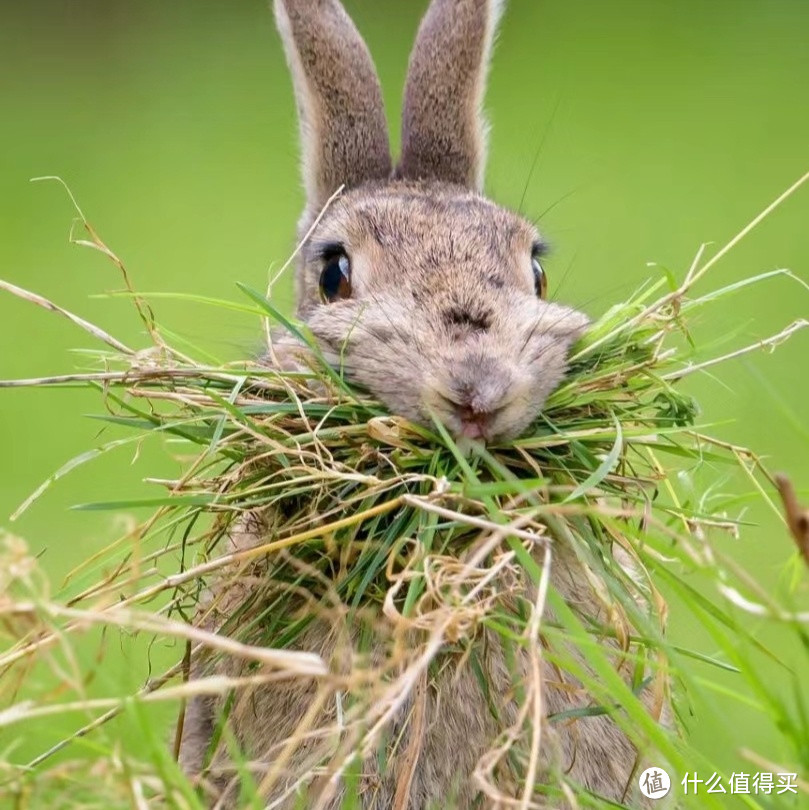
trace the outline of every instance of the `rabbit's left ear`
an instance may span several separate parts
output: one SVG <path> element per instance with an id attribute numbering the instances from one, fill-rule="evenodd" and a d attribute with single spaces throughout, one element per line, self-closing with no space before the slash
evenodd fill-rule
<path id="1" fill-rule="evenodd" d="M 340 186 L 353 187 L 370 180 L 388 179 L 392 173 L 387 126 L 379 81 L 368 50 L 358 31 L 338 0 L 275 0 L 274 7 L 276 20 L 292 75 L 300 123 L 304 183 L 307 195 L 307 215 L 312 219 Z"/>
<path id="2" fill-rule="evenodd" d="M 486 127 L 481 108 L 494 36 L 504 0 L 433 0 L 420 27 L 411 57 L 405 91 L 402 131 L 402 157 L 395 174 L 402 178 L 451 182 L 475 189 L 482 188 L 486 148 Z"/>

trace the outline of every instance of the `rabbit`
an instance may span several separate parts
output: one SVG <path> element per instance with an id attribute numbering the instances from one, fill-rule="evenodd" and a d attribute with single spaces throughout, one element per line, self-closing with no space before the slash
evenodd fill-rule
<path id="1" fill-rule="evenodd" d="M 428 425 L 436 415 L 454 436 L 485 442 L 509 440 L 527 429 L 565 375 L 570 348 L 589 323 L 583 312 L 547 300 L 542 257 L 546 246 L 532 224 L 482 195 L 487 133 L 481 106 L 495 31 L 504 6 L 501 0 L 432 0 L 421 23 L 409 63 L 404 99 L 400 159 L 393 164 L 380 85 L 368 49 L 339 0 L 274 0 L 274 13 L 292 76 L 299 117 L 306 205 L 298 226 L 301 245 L 295 279 L 298 318 L 310 328 L 327 360 L 342 369 L 351 381 L 370 390 L 393 414 Z M 439 644 L 428 674 L 405 696 L 386 727 L 387 752 L 367 754 L 351 787 L 316 768 L 310 783 L 295 783 L 318 747 L 311 739 L 292 750 L 283 746 L 306 715 L 312 728 L 330 724 L 341 711 L 337 695 L 323 696 L 314 680 L 279 681 L 245 688 L 236 696 L 228 721 L 229 733 L 245 753 L 266 807 L 340 808 L 350 788 L 354 805 L 369 810 L 507 806 L 481 783 L 480 761 L 515 717 L 513 677 L 497 634 L 482 630 L 483 666 L 488 687 L 486 695 L 471 667 L 449 644 Z M 595 713 L 563 724 L 543 724 L 541 777 L 556 773 L 614 801 L 626 800 L 639 753 L 609 716 Z M 200 695 L 188 701 L 179 756 L 185 772 L 205 785 L 213 807 L 238 807 L 240 775 L 221 744 L 209 762 L 222 699 Z M 596 618 L 605 614 L 604 604 L 575 553 L 560 543 L 555 547 L 550 581 L 569 603 Z M 255 567 L 222 574 L 213 587 L 218 607 L 206 614 L 206 628 L 218 630 L 235 607 L 267 582 L 267 568 Z M 317 652 L 337 672 L 357 632 L 342 636 L 319 614 L 296 640 L 296 649 Z M 542 660 L 544 716 L 587 705 L 570 679 Z M 259 544 L 272 534 L 272 515 L 252 515 L 229 539 L 232 551 Z M 212 665 L 203 655 L 193 663 L 192 678 L 207 673 L 243 674 L 244 666 L 232 660 Z M 504 766 L 499 769 L 507 795 L 523 795 Z M 262 778 L 278 762 L 284 774 L 265 791 Z M 283 346 L 277 362 L 295 365 L 295 347 Z M 570 806 L 558 792 L 545 806 Z"/>

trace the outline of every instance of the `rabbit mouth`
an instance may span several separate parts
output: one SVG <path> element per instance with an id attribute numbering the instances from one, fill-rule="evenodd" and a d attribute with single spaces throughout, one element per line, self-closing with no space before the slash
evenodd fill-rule
<path id="1" fill-rule="evenodd" d="M 497 437 L 497 426 L 502 421 L 502 417 L 509 406 L 505 405 L 491 409 L 484 409 L 480 410 L 468 404 L 454 402 L 447 400 L 448 409 L 452 415 L 449 426 L 457 436 L 477 440 L 490 441 Z"/>
<path id="2" fill-rule="evenodd" d="M 424 421 L 430 421 L 434 418 L 439 419 L 455 437 L 461 439 L 471 439 L 487 443 L 506 440 L 518 436 L 530 422 L 533 415 L 527 412 L 524 398 L 516 394 L 510 394 L 506 398 L 488 402 L 484 399 L 468 396 L 449 395 L 445 392 L 433 389 L 425 395 L 425 408 L 430 416 Z"/>

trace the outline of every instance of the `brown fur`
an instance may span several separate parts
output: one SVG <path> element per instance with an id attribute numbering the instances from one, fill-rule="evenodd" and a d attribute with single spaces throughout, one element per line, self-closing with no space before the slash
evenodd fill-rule
<path id="1" fill-rule="evenodd" d="M 303 147 L 304 175 L 310 216 L 314 216 L 341 185 L 354 186 L 373 179 L 385 179 L 390 175 L 391 167 L 387 125 L 378 78 L 366 45 L 338 0 L 276 0 L 275 13 L 295 87 Z"/>
<path id="2" fill-rule="evenodd" d="M 301 227 L 308 229 L 333 191 L 343 183 L 348 190 L 328 207 L 302 248 L 297 277 L 298 313 L 318 339 L 327 358 L 381 399 L 393 412 L 426 423 L 436 414 L 456 434 L 463 430 L 463 409 L 487 414 L 487 438 L 515 437 L 535 419 L 545 400 L 564 375 L 569 347 L 588 322 L 580 312 L 536 298 L 530 252 L 539 238 L 532 224 L 479 195 L 485 145 L 479 109 L 499 5 L 495 0 L 433 0 L 413 49 L 405 100 L 402 159 L 393 178 L 379 85 L 365 46 L 337 0 L 275 0 L 276 16 L 292 71 L 301 119 L 307 207 Z M 474 768 L 516 713 L 515 682 L 497 633 L 477 631 L 487 696 L 468 662 L 446 644 L 385 729 L 385 768 L 375 752 L 361 762 L 360 797 L 364 810 L 423 810 L 432 806 L 482 807 Z M 228 721 L 230 730 L 250 758 L 258 783 L 272 766 L 302 717 L 311 711 L 311 728 L 326 728 L 335 721 L 338 704 L 337 681 L 287 681 L 241 690 Z M 585 787 L 618 800 L 624 796 L 637 753 L 608 716 L 595 716 L 543 729 L 542 776 L 563 771 Z M 360 630 L 319 614 L 295 643 L 299 649 L 319 652 L 338 673 L 355 649 Z M 597 618 L 604 608 L 572 550 L 556 546 L 551 583 L 578 612 Z M 199 777 L 221 700 L 196 697 L 188 708 L 181 758 L 186 771 Z M 235 607 L 272 581 L 272 568 L 225 574 L 212 590 L 218 609 L 205 620 L 210 628 L 220 629 Z M 340 743 L 332 734 L 297 745 L 266 800 L 273 801 L 313 764 L 332 762 Z M 318 287 L 326 248 L 338 244 L 351 259 L 352 297 L 323 304 Z M 587 704 L 584 695 L 543 660 L 543 702 L 546 716 Z M 205 777 L 225 807 L 236 807 L 239 780 L 221 745 Z M 290 798 L 274 806 L 339 808 L 345 785 L 322 778 L 301 786 L 303 805 Z M 385 618 L 377 614 L 371 623 L 373 659 L 383 661 L 390 642 Z M 260 542 L 272 529 L 248 524 L 231 540 L 238 548 Z M 196 660 L 193 675 L 211 671 L 242 674 L 242 664 Z M 506 765 L 494 773 L 506 790 L 518 790 Z M 343 684 L 344 696 L 362 699 L 363 689 Z M 528 657 L 518 655 L 517 672 L 528 670 Z"/>
<path id="3" fill-rule="evenodd" d="M 482 188 L 486 145 L 485 125 L 480 113 L 493 38 L 503 0 L 434 0 L 421 25 L 411 57 L 405 92 L 402 128 L 402 157 L 396 175 L 411 179 L 429 179 L 464 185 L 471 188 Z"/>

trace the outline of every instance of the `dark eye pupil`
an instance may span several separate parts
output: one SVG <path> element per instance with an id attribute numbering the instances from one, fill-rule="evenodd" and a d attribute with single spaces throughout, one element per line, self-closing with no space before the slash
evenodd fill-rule
<path id="1" fill-rule="evenodd" d="M 320 286 L 322 298 L 329 303 L 341 299 L 349 298 L 351 294 L 351 274 L 349 258 L 344 254 L 337 254 L 328 259 L 321 273 Z"/>
<path id="2" fill-rule="evenodd" d="M 547 278 L 538 257 L 534 256 L 532 259 L 532 266 L 534 277 L 536 295 L 540 298 L 545 298 L 547 291 Z"/>

